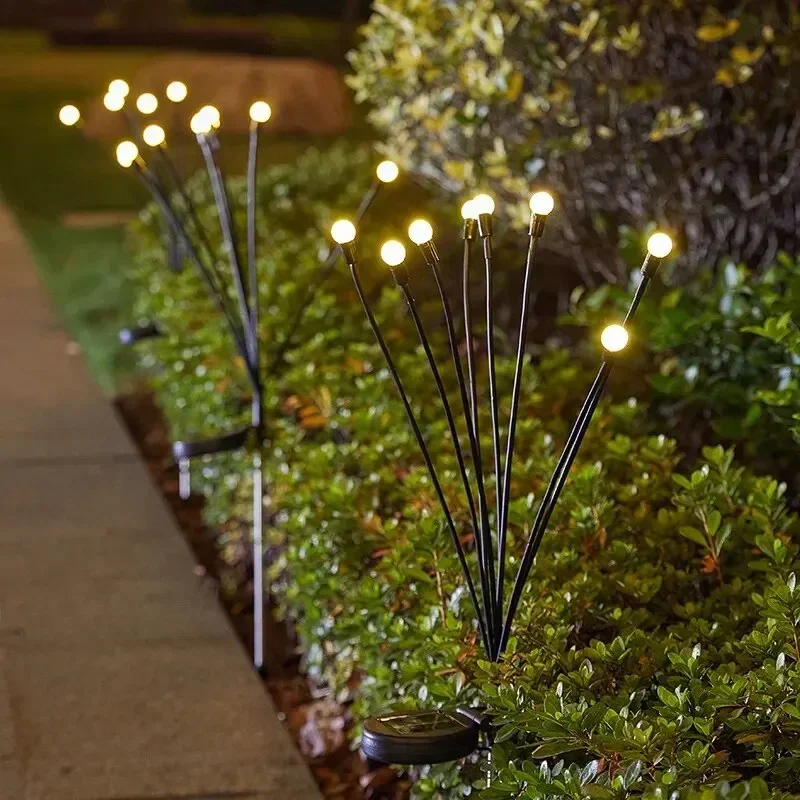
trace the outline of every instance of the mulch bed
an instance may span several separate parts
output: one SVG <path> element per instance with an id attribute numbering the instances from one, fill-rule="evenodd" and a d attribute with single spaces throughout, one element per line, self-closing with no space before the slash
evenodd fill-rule
<path id="1" fill-rule="evenodd" d="M 297 641 L 290 627 L 276 619 L 267 607 L 265 636 L 267 665 L 265 682 L 281 719 L 288 727 L 299 749 L 306 759 L 325 798 L 364 800 L 408 800 L 411 782 L 387 766 L 370 772 L 358 754 L 352 750 L 348 734 L 352 721 L 348 709 L 331 698 L 324 687 L 313 686 L 301 673 Z M 221 577 L 230 567 L 222 561 L 216 548 L 214 533 L 204 524 L 202 499 L 195 496 L 184 502 L 178 495 L 177 471 L 170 454 L 170 443 L 163 417 L 150 393 L 142 391 L 119 397 L 115 403 L 151 474 L 196 556 L 199 572 L 221 587 Z M 234 628 L 247 647 L 251 647 L 252 615 L 252 595 L 246 581 L 240 581 L 236 595 L 230 596 L 218 591 Z"/>

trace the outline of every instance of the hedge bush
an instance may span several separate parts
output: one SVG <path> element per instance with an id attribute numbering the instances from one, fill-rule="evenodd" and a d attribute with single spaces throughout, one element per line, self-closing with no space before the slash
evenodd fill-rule
<path id="1" fill-rule="evenodd" d="M 491 787 L 479 761 L 418 771 L 416 797 L 546 798 L 791 797 L 800 780 L 800 605 L 797 519 L 786 511 L 781 484 L 752 474 L 721 448 L 707 448 L 695 464 L 684 463 L 674 440 L 650 434 L 642 405 L 624 395 L 602 403 L 524 595 L 508 656 L 498 666 L 485 663 L 454 554 L 399 401 L 352 292 L 344 268 L 328 284 L 318 288 L 295 348 L 270 381 L 266 466 L 272 591 L 299 633 L 309 674 L 329 684 L 340 702 L 353 703 L 356 718 L 382 709 L 484 703 L 499 726 Z M 176 438 L 216 432 L 246 420 L 247 403 L 231 400 L 244 385 L 232 353 L 192 273 L 170 274 L 146 213 L 134 232 L 141 315 L 157 318 L 170 335 L 148 345 L 143 360 L 153 371 L 153 385 Z M 305 287 L 316 278 L 330 210 L 355 207 L 370 157 L 340 152 L 308 155 L 296 169 L 272 168 L 261 175 L 261 207 L 272 209 L 261 230 L 264 351 L 271 352 Z M 519 558 L 528 522 L 590 374 L 577 354 L 553 348 L 526 367 L 510 522 L 510 553 Z M 372 293 L 414 404 L 424 421 L 468 548 L 472 548 L 459 481 L 424 363 L 395 288 L 376 282 Z M 220 549 L 233 562 L 244 560 L 250 497 L 246 461 L 232 456 L 208 462 L 200 478 L 210 522 L 218 527 Z M 366 257 L 397 216 L 391 197 L 386 212 L 374 214 L 360 244 Z M 499 385 L 508 397 L 513 364 L 499 359 Z M 198 179 L 191 188 L 211 219 L 206 185 Z M 597 345 L 592 338 L 587 348 L 596 363 Z M 315 410 L 312 416 L 295 414 L 298 406 Z"/>
<path id="2" fill-rule="evenodd" d="M 639 340 L 644 343 L 638 365 L 652 387 L 652 411 L 660 430 L 673 432 L 692 452 L 711 439 L 736 445 L 749 464 L 777 474 L 790 483 L 793 502 L 800 502 L 800 477 L 795 463 L 800 434 L 797 415 L 800 410 L 800 265 L 787 254 L 780 254 L 774 266 L 757 279 L 746 268 L 729 262 L 715 279 L 709 272 L 690 286 L 649 294 L 638 320 Z M 627 305 L 627 292 L 607 286 L 589 294 L 577 289 L 572 298 L 576 305 L 570 320 L 583 325 L 598 326 L 611 314 L 623 313 Z"/>
<path id="3" fill-rule="evenodd" d="M 641 230 L 650 222 L 677 226 L 682 238 L 680 269 L 685 277 L 727 255 L 756 267 L 768 267 L 781 247 L 793 252 L 797 245 L 795 210 L 800 200 L 800 161 L 797 157 L 800 21 L 796 8 L 782 0 L 649 2 L 592 0 L 380 0 L 363 32 L 362 42 L 350 57 L 354 72 L 349 81 L 360 101 L 371 104 L 370 118 L 394 153 L 410 167 L 456 193 L 474 186 L 491 186 L 503 199 L 502 210 L 520 227 L 527 225 L 527 199 L 532 182 L 548 185 L 559 195 L 561 233 L 551 244 L 592 283 L 624 279 L 624 263 L 618 256 L 622 225 Z"/>

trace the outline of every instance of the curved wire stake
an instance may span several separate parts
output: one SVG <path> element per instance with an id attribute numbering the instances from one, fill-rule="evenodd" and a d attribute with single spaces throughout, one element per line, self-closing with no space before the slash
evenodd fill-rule
<path id="1" fill-rule="evenodd" d="M 480 539 L 483 530 L 479 524 L 470 483 L 455 421 L 445 387 L 415 302 L 410 290 L 407 273 L 404 268 L 391 270 L 405 298 L 437 388 L 453 442 L 460 474 L 464 488 L 475 536 L 476 544 Z M 485 570 L 480 567 L 481 590 L 484 602 L 484 611 L 487 621 L 487 633 L 494 640 L 495 634 L 490 595 L 491 590 Z"/>
<path id="2" fill-rule="evenodd" d="M 257 264 L 256 209 L 257 166 L 259 123 L 251 118 L 248 153 L 246 199 L 248 279 L 250 343 L 250 359 L 257 378 L 257 385 L 254 389 L 252 405 L 252 424 L 255 434 L 252 477 L 253 483 L 253 525 L 252 536 L 253 572 L 254 632 L 253 658 L 256 669 L 262 670 L 264 666 L 264 565 L 263 514 L 264 494 L 262 460 L 264 441 L 264 389 L 260 363 L 259 316 L 259 294 Z"/>
<path id="3" fill-rule="evenodd" d="M 219 279 L 223 280 L 217 268 L 217 259 L 206 230 L 200 220 L 198 211 L 188 192 L 185 183 L 175 162 L 170 155 L 167 145 L 163 143 L 154 148 L 165 167 L 172 183 L 180 196 L 185 214 L 185 218 L 191 223 L 196 238 L 208 256 Z"/>
<path id="4" fill-rule="evenodd" d="M 469 396 L 473 430 L 476 441 L 480 444 L 477 402 L 477 385 L 475 375 L 475 356 L 472 329 L 471 297 L 470 284 L 471 260 L 471 245 L 475 238 L 476 220 L 468 217 L 464 223 L 462 281 L 463 307 L 465 334 L 465 343 L 469 389 Z M 480 461 L 480 448 L 478 448 L 478 455 Z"/>
<path id="5" fill-rule="evenodd" d="M 143 162 L 136 161 L 132 166 L 140 177 L 145 181 L 162 213 L 169 219 L 171 224 L 178 234 L 190 259 L 196 266 L 206 286 L 210 298 L 227 323 L 235 348 L 244 361 L 247 374 L 251 384 L 255 387 L 258 382 L 257 378 L 248 358 L 248 350 L 242 331 L 236 323 L 226 304 L 226 293 L 217 284 L 200 257 L 194 244 L 177 218 L 172 207 L 157 181 Z"/>
<path id="6" fill-rule="evenodd" d="M 502 470 L 500 442 L 499 416 L 493 327 L 493 266 L 492 243 L 492 218 L 490 213 L 482 213 L 478 218 L 478 231 L 483 244 L 485 271 L 485 290 L 486 334 L 489 386 L 489 394 L 492 429 L 492 442 L 495 478 L 496 504 L 496 519 L 495 523 L 498 527 L 498 550 L 499 548 L 499 526 L 501 517 L 502 489 Z M 496 604 L 497 587 L 494 569 L 494 561 L 491 536 L 486 539 L 487 557 L 490 581 L 493 593 L 492 602 L 498 632 L 500 628 L 502 611 Z"/>
<path id="7" fill-rule="evenodd" d="M 532 291 L 532 277 L 538 242 L 544 231 L 545 217 L 532 212 L 529 233 L 529 245 L 526 259 L 517 349 L 507 436 L 500 508 L 500 519 L 498 525 L 498 570 L 496 603 L 501 612 L 504 605 L 504 594 L 508 515 L 510 498 L 512 470 L 516 430 L 522 381 L 522 375 L 527 338 L 529 318 L 529 308 Z"/>
<path id="8" fill-rule="evenodd" d="M 359 277 L 355 249 L 351 243 L 342 246 L 342 252 L 348 264 L 355 287 L 368 321 L 386 362 L 400 397 L 439 502 L 442 508 L 465 580 L 476 617 L 485 651 L 490 657 L 493 650 L 493 643 L 489 637 L 472 577 L 458 533 L 426 444 L 390 352 L 371 309 Z"/>
<path id="9" fill-rule="evenodd" d="M 226 249 L 229 255 L 233 280 L 248 354 L 252 353 L 252 334 L 250 328 L 250 313 L 239 252 L 235 226 L 233 220 L 226 185 L 220 168 L 215 156 L 215 149 L 218 145 L 218 140 L 211 134 L 196 134 L 211 183 Z"/>
<path id="10" fill-rule="evenodd" d="M 494 630 L 492 615 L 492 606 L 488 599 L 488 595 L 492 590 L 489 579 L 489 570 L 485 555 L 488 548 L 486 541 L 490 534 L 488 511 L 479 442 L 475 433 L 472 410 L 475 406 L 470 402 L 459 352 L 452 311 L 439 268 L 439 255 L 433 239 L 419 245 L 426 263 L 432 271 L 440 297 L 448 338 L 448 342 L 456 375 L 466 427 L 477 487 L 478 499 L 477 520 L 473 502 L 472 512 L 482 591 L 487 619 L 492 619 L 490 630 L 493 637 L 500 632 Z M 468 253 L 468 242 L 464 242 Z"/>
<path id="11" fill-rule="evenodd" d="M 572 465 L 582 443 L 612 370 L 613 359 L 607 354 L 581 408 L 540 503 L 523 555 L 510 597 L 496 656 L 500 657 L 507 646 L 516 611 L 540 545 Z M 641 268 L 642 276 L 624 320 L 623 327 L 632 319 L 651 280 L 660 265 L 660 260 L 648 255 Z"/>

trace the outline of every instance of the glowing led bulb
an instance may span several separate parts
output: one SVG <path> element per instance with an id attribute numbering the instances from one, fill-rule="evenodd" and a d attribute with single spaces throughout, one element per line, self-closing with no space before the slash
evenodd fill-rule
<path id="1" fill-rule="evenodd" d="M 334 241 L 338 244 L 348 244 L 354 241 L 356 237 L 356 229 L 352 222 L 345 219 L 341 219 L 333 223 L 331 230 L 331 235 Z"/>
<path id="2" fill-rule="evenodd" d="M 180 81 L 171 81 L 166 88 L 166 95 L 169 101 L 176 103 L 182 102 L 188 96 L 188 89 L 186 84 Z"/>
<path id="3" fill-rule="evenodd" d="M 109 83 L 107 91 L 110 94 L 118 95 L 123 98 L 127 97 L 130 91 L 130 88 L 127 82 L 121 79 L 114 79 Z"/>
<path id="4" fill-rule="evenodd" d="M 474 212 L 479 216 L 487 214 L 493 214 L 495 210 L 495 200 L 489 195 L 484 193 L 477 196 L 472 200 Z"/>
<path id="5" fill-rule="evenodd" d="M 121 167 L 128 168 L 135 162 L 138 156 L 138 149 L 135 143 L 126 139 L 118 144 L 116 150 L 116 158 Z"/>
<path id="6" fill-rule="evenodd" d="M 272 111 L 270 105 L 264 101 L 256 101 L 251 106 L 249 110 L 250 119 L 254 122 L 259 123 L 265 123 L 272 117 Z"/>
<path id="7" fill-rule="evenodd" d="M 402 243 L 396 240 L 389 240 L 383 244 L 380 251 L 381 259 L 390 267 L 396 267 L 400 265 L 404 262 L 406 255 L 406 250 Z"/>
<path id="8" fill-rule="evenodd" d="M 113 112 L 118 112 L 125 106 L 125 96 L 119 93 L 115 93 L 108 91 L 103 98 L 103 104 L 106 109 Z"/>
<path id="9" fill-rule="evenodd" d="M 608 326 L 602 331 L 601 338 L 601 342 L 604 348 L 608 351 L 614 353 L 621 351 L 628 345 L 629 337 L 627 330 L 622 326 L 618 324 L 613 324 Z"/>
<path id="10" fill-rule="evenodd" d="M 430 223 L 423 219 L 417 219 L 412 222 L 409 227 L 408 232 L 409 239 L 417 245 L 422 245 L 431 241 L 433 237 L 433 229 Z"/>
<path id="11" fill-rule="evenodd" d="M 396 180 L 399 174 L 399 168 L 395 162 L 389 160 L 385 160 L 378 165 L 376 169 L 376 175 L 379 180 L 384 183 L 390 183 Z"/>
<path id="12" fill-rule="evenodd" d="M 203 114 L 202 110 L 193 115 L 190 121 L 190 128 L 193 133 L 197 135 L 210 133 L 212 128 L 212 124 L 207 114 Z"/>
<path id="13" fill-rule="evenodd" d="M 648 252 L 654 257 L 659 258 L 664 258 L 670 254 L 673 248 L 673 244 L 672 240 L 666 233 L 660 232 L 655 232 L 649 239 L 647 243 Z"/>
<path id="14" fill-rule="evenodd" d="M 201 108 L 198 113 L 199 114 L 206 118 L 209 128 L 208 133 L 211 129 L 220 127 L 221 121 L 221 116 L 219 111 L 214 105 L 206 105 Z"/>
<path id="15" fill-rule="evenodd" d="M 547 216 L 553 211 L 555 203 L 552 195 L 545 191 L 535 192 L 531 197 L 529 205 L 532 213 L 542 216 Z"/>
<path id="16" fill-rule="evenodd" d="M 146 127 L 142 133 L 142 138 L 147 145 L 151 147 L 156 147 L 164 143 L 165 139 L 165 131 L 160 125 L 152 124 Z"/>
<path id="17" fill-rule="evenodd" d="M 62 124 L 69 127 L 76 125 L 80 119 L 80 111 L 75 105 L 64 105 L 59 112 L 59 119 Z"/>
<path id="18" fill-rule="evenodd" d="M 136 106 L 140 113 L 147 115 L 154 113 L 158 107 L 158 99 L 151 93 L 144 93 L 137 98 L 136 102 Z"/>
<path id="19" fill-rule="evenodd" d="M 469 200 L 462 205 L 461 210 L 462 219 L 467 220 L 471 219 L 473 220 L 477 219 L 478 215 L 473 200 Z"/>

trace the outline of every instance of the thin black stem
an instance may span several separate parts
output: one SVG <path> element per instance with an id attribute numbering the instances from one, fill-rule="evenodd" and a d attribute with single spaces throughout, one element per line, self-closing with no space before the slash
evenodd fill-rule
<path id="1" fill-rule="evenodd" d="M 183 255 L 182 248 L 175 243 L 180 241 L 180 235 L 174 230 L 174 226 L 164 216 L 167 240 L 165 245 L 168 259 L 171 269 L 175 272 L 179 272 Z M 140 145 L 143 143 L 142 136 L 142 130 L 137 119 L 133 115 L 128 108 L 123 107 L 120 112 L 123 120 L 130 136 L 134 140 Z M 152 173 L 154 178 L 159 184 L 165 196 L 168 194 L 160 182 L 158 175 Z"/>
<path id="2" fill-rule="evenodd" d="M 248 158 L 247 175 L 247 244 L 249 279 L 249 292 L 251 307 L 251 326 L 256 332 L 258 321 L 258 290 L 256 240 L 256 193 L 259 128 L 258 123 L 253 122 L 250 129 Z"/>
<path id="3" fill-rule="evenodd" d="M 268 374 L 274 374 L 294 341 L 294 337 L 300 329 L 300 324 L 306 312 L 314 300 L 318 292 L 333 272 L 342 249 L 336 244 L 329 252 L 319 277 L 311 283 L 303 301 L 286 329 L 287 333 L 283 341 L 278 347 L 268 369 Z M 354 218 L 354 223 L 357 227 L 376 197 L 380 188 L 383 184 L 377 178 L 362 199 Z"/>
<path id="4" fill-rule="evenodd" d="M 496 488 L 496 523 L 499 533 L 499 526 L 501 517 L 502 487 L 502 475 L 497 384 L 496 373 L 493 328 L 493 273 L 491 236 L 483 236 L 483 244 L 485 268 L 485 283 L 486 331 L 488 370 L 494 467 Z M 496 595 L 496 584 L 494 578 L 494 564 L 491 537 L 488 541 L 489 548 L 488 555 L 491 580 Z M 492 600 L 495 611 L 498 631 L 500 627 L 502 610 L 496 606 L 495 595 Z"/>
<path id="5" fill-rule="evenodd" d="M 486 653 L 491 657 L 492 643 L 488 636 L 480 605 L 472 577 L 456 527 L 437 476 L 431 457 L 390 352 L 367 300 L 355 263 L 350 263 L 350 271 L 361 303 L 371 328 L 384 357 L 397 389 L 432 483 L 446 520 L 461 567 L 476 617 Z"/>
<path id="6" fill-rule="evenodd" d="M 257 431 L 260 444 L 262 437 L 263 413 L 263 386 L 261 380 L 260 360 L 259 321 L 259 293 L 257 263 L 256 212 L 257 164 L 259 130 L 258 123 L 252 122 L 250 130 L 247 175 L 246 204 L 247 220 L 247 250 L 249 281 L 248 291 L 250 316 L 249 321 L 251 333 L 251 360 L 259 380 L 258 392 L 254 393 L 253 404 L 253 424 Z"/>
<path id="7" fill-rule="evenodd" d="M 605 358 L 591 387 L 570 433 L 562 453 L 552 474 L 529 535 L 510 598 L 497 653 L 498 659 L 507 646 L 511 629 L 521 596 L 533 565 L 534 560 L 572 465 L 581 445 L 608 380 L 613 365 L 612 361 Z M 624 321 L 625 326 L 631 320 L 652 278 L 644 273 L 630 305 Z"/>
<path id="8" fill-rule="evenodd" d="M 531 236 L 526 260 L 515 370 L 507 436 L 502 489 L 502 499 L 500 507 L 500 519 L 498 527 L 498 556 L 497 605 L 502 611 L 504 604 L 504 592 L 508 515 L 516 428 L 521 390 L 522 376 L 528 329 L 528 313 L 531 294 L 533 266 L 536 253 L 538 238 Z"/>
<path id="9" fill-rule="evenodd" d="M 178 273 L 181 271 L 183 264 L 183 252 L 180 241 L 166 218 L 162 218 L 162 222 L 164 242 L 167 253 L 167 258 L 171 272 Z"/>
<path id="10" fill-rule="evenodd" d="M 483 471 L 481 446 L 474 344 L 472 329 L 471 290 L 470 278 L 471 268 L 472 239 L 467 235 L 465 227 L 462 272 L 462 292 L 465 334 L 465 344 L 467 365 L 469 412 L 473 441 L 472 453 L 478 489 L 479 511 L 481 522 L 481 538 L 479 552 L 481 571 L 488 575 L 492 561 L 491 552 L 491 534 Z"/>
<path id="11" fill-rule="evenodd" d="M 442 305 L 449 345 L 457 380 L 475 474 L 478 496 L 478 508 L 477 513 L 481 524 L 476 530 L 476 540 L 481 576 L 483 591 L 490 590 L 490 569 L 485 556 L 491 546 L 486 544 L 490 536 L 488 512 L 480 449 L 480 443 L 475 430 L 475 421 L 471 412 L 472 407 L 464 375 L 460 356 L 452 311 L 439 268 L 439 258 L 435 248 L 431 246 L 428 262 L 434 276 Z M 465 284 L 468 289 L 468 259 L 464 276 Z M 491 604 L 486 604 L 487 617 L 490 617 Z M 471 348 L 468 352 L 468 364 L 471 370 Z M 492 626 L 493 633 L 500 633 Z M 465 312 L 469 306 L 468 301 L 465 305 Z"/>
<path id="12" fill-rule="evenodd" d="M 467 500 L 476 542 L 480 540 L 481 533 L 470 483 L 462 450 L 460 445 L 457 428 L 445 387 L 415 302 L 407 283 L 403 282 L 400 286 L 405 298 L 437 388 L 453 442 L 459 469 Z M 491 586 L 488 581 L 488 576 L 482 565 L 479 571 L 489 637 L 494 641 L 495 636 L 491 597 Z M 482 548 L 478 547 L 479 557 Z"/>
<path id="13" fill-rule="evenodd" d="M 545 530 L 553 511 L 562 487 L 582 441 L 607 379 L 606 373 L 611 369 L 607 362 L 603 362 L 574 423 L 538 508 L 536 517 L 529 533 L 529 537 L 510 598 L 503 628 L 498 645 L 497 658 L 501 655 L 507 646 L 511 628 L 526 581 L 531 569 Z"/>
<path id="14" fill-rule="evenodd" d="M 439 267 L 439 256 L 433 246 L 430 251 L 426 256 L 426 262 L 432 271 L 440 298 L 448 339 L 448 343 L 457 381 L 462 409 L 464 416 L 473 463 L 478 462 L 475 453 L 477 448 L 469 405 L 469 400 L 459 351 L 452 310 L 444 285 Z M 482 481 L 478 485 L 479 494 L 483 490 Z M 473 515 L 475 511 L 473 502 L 472 507 Z"/>
<path id="15" fill-rule="evenodd" d="M 200 220 L 196 207 L 192 201 L 181 175 L 174 161 L 170 156 L 166 147 L 163 143 L 155 149 L 166 168 L 171 180 L 181 199 L 187 216 L 191 223 L 198 241 L 203 246 L 216 271 L 216 257 L 206 231 Z"/>
<path id="16" fill-rule="evenodd" d="M 257 377 L 247 357 L 247 348 L 242 334 L 225 302 L 225 294 L 214 284 L 214 276 L 208 272 L 193 243 L 181 225 L 165 194 L 155 178 L 146 167 L 138 163 L 134 163 L 133 167 L 149 188 L 153 197 L 163 214 L 169 221 L 179 236 L 189 257 L 195 264 L 206 286 L 210 298 L 227 323 L 236 349 L 244 361 L 248 377 L 255 388 L 257 384 Z"/>
<path id="17" fill-rule="evenodd" d="M 125 124 L 131 136 L 138 141 L 141 142 L 141 138 L 142 130 L 137 119 L 127 108 L 123 107 L 121 110 L 121 114 L 125 122 Z"/>
<path id="18" fill-rule="evenodd" d="M 205 161 L 215 200 L 224 242 L 229 255 L 232 275 L 243 329 L 247 346 L 246 350 L 248 361 L 252 352 L 252 333 L 250 329 L 250 314 L 236 236 L 226 186 L 214 153 L 214 144 L 217 140 L 199 134 L 197 138 Z"/>
<path id="19" fill-rule="evenodd" d="M 463 274 L 462 283 L 466 350 L 470 406 L 473 431 L 476 439 L 480 444 L 477 398 L 477 384 L 475 378 L 475 359 L 472 326 L 470 279 L 471 255 L 471 240 L 465 237 L 463 256 Z M 478 452 L 478 460 L 480 463 L 480 446 Z"/>

